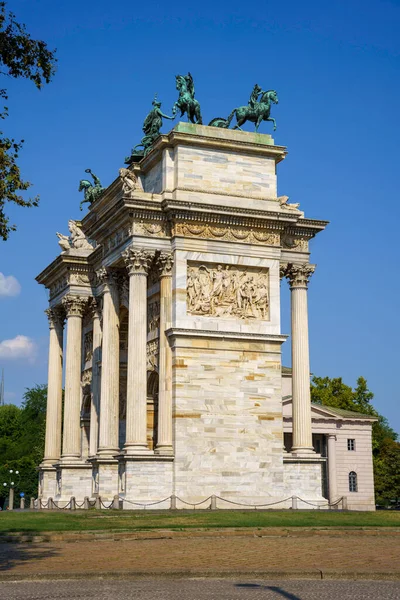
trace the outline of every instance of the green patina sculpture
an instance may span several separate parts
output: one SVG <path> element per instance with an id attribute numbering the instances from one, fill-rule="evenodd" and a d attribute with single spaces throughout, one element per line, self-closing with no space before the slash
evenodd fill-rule
<path id="1" fill-rule="evenodd" d="M 102 186 L 99 178 L 89 169 L 85 169 L 85 172 L 90 174 L 93 178 L 94 184 L 93 184 L 88 180 L 84 179 L 80 180 L 78 192 L 84 191 L 84 198 L 80 204 L 80 210 L 82 210 L 82 204 L 87 203 L 92 204 L 101 194 L 105 190 Z"/>
<path id="2" fill-rule="evenodd" d="M 152 145 L 156 139 L 160 136 L 160 132 L 163 122 L 163 118 L 173 120 L 175 116 L 170 117 L 170 116 L 164 114 L 161 110 L 161 102 L 157 100 L 156 95 L 153 101 L 153 108 L 147 116 L 144 122 L 142 130 L 145 134 L 140 143 L 133 148 L 130 157 L 126 157 L 125 164 L 130 164 L 139 160 L 147 155 L 150 151 Z M 137 149 L 141 147 L 141 151 Z"/>
<path id="3" fill-rule="evenodd" d="M 270 117 L 271 103 L 278 104 L 277 92 L 275 90 L 263 91 L 257 83 L 253 89 L 247 106 L 243 106 L 233 109 L 227 119 L 219 118 L 213 119 L 209 124 L 209 126 L 228 128 L 235 114 L 237 123 L 233 129 L 241 129 L 241 126 L 247 121 L 255 122 L 255 130 L 258 131 L 258 128 L 262 121 L 270 121 L 274 123 L 274 132 L 276 129 L 276 122 L 274 118 Z M 260 93 L 261 95 L 259 100 Z"/>
<path id="4" fill-rule="evenodd" d="M 194 98 L 195 94 L 194 83 L 192 75 L 189 72 L 187 76 L 176 75 L 176 89 L 179 90 L 179 97 L 172 110 L 173 115 L 175 116 L 178 109 L 180 109 L 182 117 L 186 113 L 190 122 L 200 124 L 202 124 L 202 120 L 200 106 L 199 102 Z"/>

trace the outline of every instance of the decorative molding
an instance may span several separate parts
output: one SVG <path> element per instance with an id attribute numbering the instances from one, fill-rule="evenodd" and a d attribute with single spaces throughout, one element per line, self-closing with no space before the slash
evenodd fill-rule
<path id="1" fill-rule="evenodd" d="M 83 352 L 84 363 L 85 363 L 91 360 L 93 355 L 93 331 L 91 330 L 84 335 Z"/>
<path id="2" fill-rule="evenodd" d="M 88 303 L 88 299 L 78 296 L 71 295 L 67 295 L 62 299 L 62 303 L 66 311 L 67 318 L 75 316 L 83 317 L 85 311 Z"/>
<path id="3" fill-rule="evenodd" d="M 307 289 L 309 281 L 316 268 L 316 265 L 308 264 L 308 263 L 300 265 L 289 263 L 286 268 L 285 275 L 289 281 L 290 287 L 292 289 L 303 288 Z"/>
<path id="4" fill-rule="evenodd" d="M 69 285 L 69 278 L 67 274 L 65 274 L 59 278 L 50 286 L 49 291 L 50 300 L 54 298 L 56 296 L 62 291 Z"/>
<path id="5" fill-rule="evenodd" d="M 138 250 L 132 247 L 128 247 L 122 254 L 129 276 L 136 275 L 145 275 L 147 276 L 155 255 L 155 252 L 141 249 Z"/>
<path id="6" fill-rule="evenodd" d="M 265 320 L 269 320 L 269 273 L 267 269 L 217 264 L 188 262 L 187 287 L 187 314 L 214 317 L 220 317 Z"/>
<path id="7" fill-rule="evenodd" d="M 90 278 L 88 273 L 86 272 L 70 272 L 69 274 L 68 281 L 69 285 L 83 285 L 87 286 L 90 285 Z"/>

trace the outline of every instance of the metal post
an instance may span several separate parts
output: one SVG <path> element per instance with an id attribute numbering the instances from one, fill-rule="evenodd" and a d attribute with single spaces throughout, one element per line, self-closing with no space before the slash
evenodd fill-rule
<path id="1" fill-rule="evenodd" d="M 292 496 L 292 510 L 297 510 L 298 507 L 297 502 L 297 496 Z"/>
<path id="2" fill-rule="evenodd" d="M 217 499 L 215 495 L 212 495 L 211 498 L 211 502 L 210 509 L 212 510 L 216 510 L 217 508 Z"/>
<path id="3" fill-rule="evenodd" d="M 176 505 L 176 497 L 175 495 L 171 495 L 170 500 L 170 510 L 176 510 L 177 506 Z"/>
<path id="4" fill-rule="evenodd" d="M 10 487 L 9 492 L 9 497 L 8 510 L 13 510 L 14 508 L 14 488 L 12 487 Z"/>

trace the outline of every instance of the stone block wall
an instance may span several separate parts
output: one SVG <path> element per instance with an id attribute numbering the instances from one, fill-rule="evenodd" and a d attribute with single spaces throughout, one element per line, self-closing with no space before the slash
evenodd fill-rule
<path id="1" fill-rule="evenodd" d="M 197 502 L 212 494 L 236 501 L 253 503 L 272 498 L 283 497 L 285 491 L 282 458 L 283 445 L 280 372 L 281 364 L 280 343 L 258 343 L 246 340 L 198 338 L 194 331 L 192 337 L 175 339 L 173 351 L 173 390 L 174 398 L 173 415 L 175 446 L 174 477 L 176 495 L 189 501 Z"/>

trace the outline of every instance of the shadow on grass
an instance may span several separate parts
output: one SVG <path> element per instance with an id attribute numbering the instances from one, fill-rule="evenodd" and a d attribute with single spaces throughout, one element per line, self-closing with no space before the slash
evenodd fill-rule
<path id="1" fill-rule="evenodd" d="M 241 583 L 239 584 L 235 584 L 235 587 L 249 589 L 253 588 L 259 590 L 266 590 L 275 592 L 278 597 L 284 598 L 288 600 L 302 600 L 300 597 L 291 593 L 286 591 L 278 586 L 272 586 L 253 583 Z"/>
<path id="2" fill-rule="evenodd" d="M 15 568 L 24 564 L 36 562 L 57 555 L 57 550 L 46 545 L 46 547 L 32 543 L 32 538 L 37 533 L 30 531 L 25 533 L 21 531 L 17 541 L 7 542 L 0 542 L 0 574 L 10 572 Z M 30 575 L 34 575 L 33 571 Z"/>

